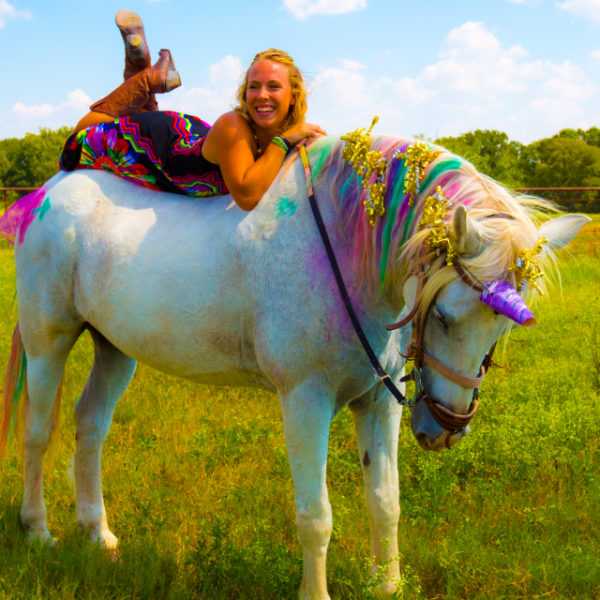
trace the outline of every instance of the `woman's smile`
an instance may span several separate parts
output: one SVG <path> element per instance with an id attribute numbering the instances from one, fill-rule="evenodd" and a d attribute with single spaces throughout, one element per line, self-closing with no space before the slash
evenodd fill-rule
<path id="1" fill-rule="evenodd" d="M 269 60 L 257 62 L 250 70 L 246 99 L 250 115 L 256 126 L 276 133 L 287 117 L 290 107 L 296 102 L 292 93 L 288 69 L 282 64 Z"/>

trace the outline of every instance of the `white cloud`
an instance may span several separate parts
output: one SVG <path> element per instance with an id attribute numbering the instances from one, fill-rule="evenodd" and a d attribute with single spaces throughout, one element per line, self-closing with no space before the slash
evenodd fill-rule
<path id="1" fill-rule="evenodd" d="M 600 0 L 568 0 L 564 2 L 557 2 L 556 5 L 562 9 L 570 12 L 574 15 L 591 21 L 596 24 L 600 24 Z"/>
<path id="2" fill-rule="evenodd" d="M 81 117 L 88 112 L 91 101 L 90 97 L 81 90 L 77 89 L 67 94 L 67 99 L 54 106 L 47 104 L 27 106 L 22 102 L 16 102 L 11 110 L 10 122 L 12 126 L 20 130 L 35 131 L 40 127 L 56 128 L 64 125 L 74 126 Z"/>
<path id="3" fill-rule="evenodd" d="M 284 0 L 284 7 L 297 19 L 305 19 L 312 15 L 321 14 L 342 14 L 365 9 L 367 5 L 367 0 Z"/>
<path id="4" fill-rule="evenodd" d="M 519 3 L 523 3 L 527 0 L 507 0 L 508 2 Z"/>
<path id="5" fill-rule="evenodd" d="M 437 102 L 445 105 L 460 104 L 467 106 L 480 106 L 483 95 L 489 103 L 495 103 L 502 94 L 523 92 L 527 90 L 529 82 L 545 78 L 542 61 L 523 62 L 522 59 L 529 53 L 519 45 L 513 46 L 506 51 L 494 34 L 485 28 L 482 22 L 468 22 L 463 25 L 452 29 L 446 39 L 438 62 L 426 67 L 418 77 L 401 79 L 394 86 L 396 93 L 400 96 L 406 94 L 413 106 L 419 106 L 435 98 Z"/>
<path id="6" fill-rule="evenodd" d="M 541 87 L 537 90 L 536 95 L 541 97 L 579 101 L 589 100 L 597 88 L 587 77 L 581 68 L 566 61 L 560 65 L 547 61 L 545 65 L 547 76 L 548 77 Z"/>
<path id="7" fill-rule="evenodd" d="M 342 64 L 344 68 L 345 69 L 351 71 L 355 71 L 366 68 L 366 65 L 361 63 L 360 62 L 347 59 L 342 59 Z"/>
<path id="8" fill-rule="evenodd" d="M 389 79 L 370 80 L 367 74 L 362 74 L 363 65 L 354 61 L 344 59 L 342 61 L 343 68 L 323 67 L 313 82 L 314 91 L 310 99 L 311 106 L 307 119 L 322 126 L 331 134 L 348 132 L 360 126 L 369 126 L 374 115 L 378 115 L 392 128 L 398 131 L 404 118 L 404 108 L 395 105 L 389 93 Z"/>
<path id="9" fill-rule="evenodd" d="M 23 11 L 15 9 L 14 6 L 9 3 L 8 0 L 0 0 L 0 28 L 5 27 L 7 18 L 21 18 L 30 19 L 33 17 L 29 11 Z"/>
<path id="10" fill-rule="evenodd" d="M 595 59 L 600 61 L 600 49 L 592 52 L 591 51 L 591 56 Z"/>
<path id="11" fill-rule="evenodd" d="M 582 68 L 567 61 L 560 64 L 549 61 L 528 58 L 529 52 L 518 44 L 506 49 L 497 37 L 480 22 L 469 22 L 450 31 L 441 48 L 438 61 L 424 67 L 420 74 L 413 78 L 405 77 L 389 83 L 396 104 L 408 109 L 407 123 L 412 129 L 401 133 L 410 135 L 421 131 L 429 135 L 454 135 L 481 127 L 504 130 L 515 139 L 526 141 L 550 135 L 566 126 L 581 126 L 585 121 L 584 103 L 593 103 L 598 94 L 598 88 Z M 376 82 L 367 81 L 364 85 L 366 90 L 372 89 Z M 375 97 L 374 104 L 381 103 L 380 97 Z"/>
<path id="12" fill-rule="evenodd" d="M 231 55 L 228 55 L 218 62 L 209 67 L 209 71 L 211 83 L 222 83 L 230 85 L 237 85 L 238 79 L 243 72 L 243 65 L 240 59 Z"/>
<path id="13" fill-rule="evenodd" d="M 161 110 L 175 110 L 195 115 L 210 123 L 214 122 L 218 116 L 231 109 L 239 79 L 244 71 L 242 61 L 230 54 L 208 68 L 210 84 L 200 88 L 196 87 L 188 88 L 184 85 L 170 93 L 158 97 L 159 105 Z"/>

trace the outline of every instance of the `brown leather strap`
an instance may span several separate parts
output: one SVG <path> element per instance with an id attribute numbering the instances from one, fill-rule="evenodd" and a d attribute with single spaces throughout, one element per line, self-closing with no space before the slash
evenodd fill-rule
<path id="1" fill-rule="evenodd" d="M 457 261 L 454 262 L 454 267 L 457 273 L 462 280 L 470 287 L 481 293 L 484 291 L 484 288 L 474 281 L 469 277 L 468 277 L 463 269 Z"/>
<path id="2" fill-rule="evenodd" d="M 430 399 L 427 395 L 423 395 L 422 398 L 429 409 L 431 414 L 440 427 L 452 432 L 464 429 L 470 422 L 479 408 L 479 404 L 477 400 L 473 400 L 470 407 L 471 411 L 465 415 L 459 415 L 454 413 L 442 405 Z"/>
<path id="3" fill-rule="evenodd" d="M 436 251 L 428 254 L 423 258 L 421 270 L 419 273 L 409 272 L 404 281 L 405 283 L 411 276 L 416 275 L 418 278 L 418 285 L 413 308 L 407 316 L 399 321 L 385 327 L 389 331 L 401 328 L 408 324 L 414 317 L 420 305 L 421 297 L 422 292 L 427 275 L 426 270 L 437 257 Z"/>
<path id="4" fill-rule="evenodd" d="M 419 304 L 416 300 L 413 308 L 407 316 L 399 321 L 395 323 L 386 326 L 386 329 L 389 331 L 395 330 L 403 327 L 412 321 L 419 307 Z"/>
<path id="5" fill-rule="evenodd" d="M 425 273 L 426 272 L 422 271 L 417 274 L 418 280 L 417 288 L 414 305 L 412 309 L 408 315 L 403 319 L 386 327 L 387 330 L 390 331 L 403 327 L 412 321 L 419 307 L 421 298 L 422 291 L 424 286 L 425 277 Z"/>
<path id="6" fill-rule="evenodd" d="M 486 371 L 485 367 L 482 365 L 478 376 L 474 378 L 465 376 L 458 373 L 438 361 L 424 351 L 423 356 L 424 363 L 426 364 L 450 381 L 462 387 L 467 388 L 475 389 L 480 387 L 485 377 Z"/>

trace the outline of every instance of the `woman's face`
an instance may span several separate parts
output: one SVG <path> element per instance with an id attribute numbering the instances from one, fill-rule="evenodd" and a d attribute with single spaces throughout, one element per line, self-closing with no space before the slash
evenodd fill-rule
<path id="1" fill-rule="evenodd" d="M 248 112 L 252 120 L 259 129 L 276 130 L 281 126 L 288 114 L 289 109 L 296 101 L 292 94 L 288 68 L 284 65 L 270 60 L 263 60 L 252 66 L 249 73 L 246 97 Z"/>

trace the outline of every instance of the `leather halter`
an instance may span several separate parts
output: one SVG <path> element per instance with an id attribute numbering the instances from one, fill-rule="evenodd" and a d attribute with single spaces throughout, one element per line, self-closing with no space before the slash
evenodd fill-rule
<path id="1" fill-rule="evenodd" d="M 461 431 L 469 424 L 479 408 L 478 391 L 492 362 L 492 357 L 496 344 L 494 344 L 486 356 L 476 377 L 468 377 L 457 372 L 440 362 L 425 351 L 424 346 L 424 336 L 427 319 L 431 305 L 421 315 L 419 310 L 422 299 L 423 289 L 432 270 L 432 266 L 438 255 L 434 252 L 425 257 L 420 270 L 417 274 L 418 282 L 414 306 L 408 315 L 400 321 L 385 327 L 390 331 L 403 327 L 412 321 L 413 325 L 411 339 L 405 350 L 406 354 L 400 354 L 408 360 L 414 360 L 414 367 L 410 374 L 400 380 L 405 382 L 411 380 L 415 381 L 416 387 L 416 393 L 420 393 L 434 420 L 444 429 L 448 431 L 445 441 L 446 448 L 450 449 L 450 438 Z M 423 365 L 426 365 L 450 381 L 462 387 L 474 390 L 472 401 L 467 414 L 462 415 L 453 412 L 426 394 L 421 379 Z M 479 292 L 483 292 L 483 287 L 468 277 L 460 265 L 455 262 L 454 267 L 460 278 L 470 287 Z"/>

